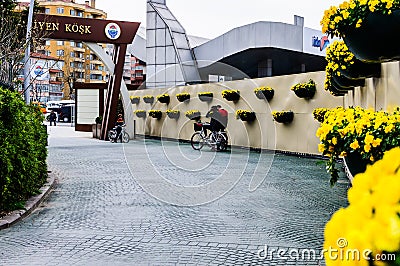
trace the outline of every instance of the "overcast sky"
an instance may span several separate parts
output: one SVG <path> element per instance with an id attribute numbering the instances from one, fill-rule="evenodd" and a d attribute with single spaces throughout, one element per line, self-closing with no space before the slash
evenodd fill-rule
<path id="1" fill-rule="evenodd" d="M 320 21 L 322 18 L 324 10 L 328 9 L 331 5 L 337 6 L 345 0 L 235 0 L 165 0 L 169 8 L 185 29 L 188 34 L 208 38 L 214 38 L 236 27 L 259 21 L 271 21 L 288 23 L 293 24 L 295 14 L 305 18 L 305 27 L 321 30 Z M 137 22 L 141 22 L 144 27 L 146 23 L 146 0 L 96 0 L 96 7 L 106 12 L 109 20 L 120 20 Z M 78 3 L 83 3 L 85 0 L 77 0 Z"/>

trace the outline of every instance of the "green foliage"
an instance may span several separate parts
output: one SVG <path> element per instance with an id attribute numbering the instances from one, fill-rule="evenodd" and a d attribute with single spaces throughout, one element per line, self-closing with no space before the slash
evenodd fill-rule
<path id="1" fill-rule="evenodd" d="M 43 116 L 38 107 L 25 105 L 19 94 L 0 87 L 0 138 L 2 141 L 0 143 L 0 211 L 12 210 L 19 207 L 28 197 L 35 195 L 46 181 L 47 177 L 47 166 L 46 162 L 47 156 L 47 133 L 46 129 L 43 125 Z"/>

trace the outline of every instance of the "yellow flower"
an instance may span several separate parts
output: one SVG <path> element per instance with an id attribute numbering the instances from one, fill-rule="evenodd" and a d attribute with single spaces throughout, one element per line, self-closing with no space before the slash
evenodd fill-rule
<path id="1" fill-rule="evenodd" d="M 358 141 L 359 140 L 355 140 L 354 142 L 350 144 L 350 147 L 354 150 L 358 149 L 360 147 Z"/>
<path id="2" fill-rule="evenodd" d="M 334 137 L 332 139 L 332 144 L 335 145 L 337 144 L 337 139 L 338 138 Z"/>
<path id="3" fill-rule="evenodd" d="M 325 150 L 325 145 L 323 144 L 318 144 L 318 148 L 319 152 L 323 153 Z"/>

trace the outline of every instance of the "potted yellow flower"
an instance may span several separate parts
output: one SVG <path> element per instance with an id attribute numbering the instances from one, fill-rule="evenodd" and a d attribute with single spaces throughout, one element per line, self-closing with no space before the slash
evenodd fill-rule
<path id="1" fill-rule="evenodd" d="M 135 110 L 134 112 L 137 117 L 140 118 L 145 118 L 146 116 L 146 111 L 144 110 Z"/>
<path id="2" fill-rule="evenodd" d="M 240 109 L 236 111 L 236 118 L 241 120 L 244 121 L 251 122 L 255 120 L 256 119 L 256 115 L 255 112 L 247 110 Z"/>
<path id="3" fill-rule="evenodd" d="M 260 99 L 266 99 L 268 101 L 272 99 L 274 95 L 274 91 L 273 88 L 267 86 L 265 87 L 259 87 L 254 89 L 254 92 L 257 98 Z"/>
<path id="4" fill-rule="evenodd" d="M 170 98 L 169 94 L 165 94 L 167 93 L 163 94 L 157 96 L 157 100 L 161 103 L 169 104 L 170 100 Z"/>
<path id="5" fill-rule="evenodd" d="M 291 89 L 299 98 L 312 99 L 316 91 L 316 86 L 315 82 L 311 79 L 307 82 L 303 83 L 299 83 L 292 86 Z"/>
<path id="6" fill-rule="evenodd" d="M 201 114 L 202 113 L 198 110 L 189 110 L 185 112 L 185 116 L 191 120 L 200 120 Z"/>
<path id="7" fill-rule="evenodd" d="M 273 118 L 276 122 L 285 124 L 290 123 L 293 121 L 294 115 L 293 111 L 273 111 L 272 114 Z"/>
<path id="8" fill-rule="evenodd" d="M 361 174 L 356 175 L 353 180 L 352 186 L 347 193 L 347 197 L 349 204 L 346 208 L 341 208 L 333 214 L 325 227 L 324 234 L 324 242 L 323 246 L 324 250 L 336 250 L 338 254 L 344 254 L 335 257 L 329 252 L 324 252 L 325 261 L 327 266 L 334 265 L 368 265 L 372 266 L 383 265 L 389 266 L 400 265 L 400 236 L 398 228 L 400 227 L 400 218 L 398 212 L 400 205 L 399 169 L 400 167 L 400 148 L 396 147 L 384 153 L 383 158 L 368 168 Z"/>
<path id="9" fill-rule="evenodd" d="M 130 96 L 131 103 L 134 104 L 139 104 L 140 100 L 140 96 Z"/>
<path id="10" fill-rule="evenodd" d="M 160 110 L 149 110 L 149 116 L 153 117 L 154 118 L 159 120 L 160 118 L 161 120 L 162 115 L 162 111 Z"/>
<path id="11" fill-rule="evenodd" d="M 400 47 L 397 45 L 389 45 L 400 30 L 400 1 L 396 0 L 377 0 L 373 1 L 361 0 L 352 0 L 350 1 L 345 1 L 338 6 L 333 6 L 324 12 L 324 15 L 321 21 L 322 32 L 334 37 L 335 36 L 343 38 L 350 51 L 359 59 L 365 62 L 382 62 L 400 59 Z"/>
<path id="12" fill-rule="evenodd" d="M 143 101 L 146 103 L 152 104 L 154 101 L 154 96 L 150 95 L 147 95 L 143 96 Z"/>
<path id="13" fill-rule="evenodd" d="M 238 101 L 240 98 L 240 91 L 238 90 L 223 90 L 221 93 L 222 97 L 226 99 L 228 101 Z"/>
<path id="14" fill-rule="evenodd" d="M 200 100 L 200 101 L 207 102 L 211 102 L 213 98 L 213 93 L 211 92 L 201 92 L 197 94 L 199 95 L 198 96 Z"/>
<path id="15" fill-rule="evenodd" d="M 188 93 L 178 93 L 180 94 L 176 94 L 176 97 L 179 102 L 184 102 L 189 101 L 190 97 L 190 94 Z"/>
<path id="16" fill-rule="evenodd" d="M 334 185 L 338 177 L 338 171 L 335 165 L 339 157 L 343 156 L 346 161 L 353 176 L 356 174 L 365 170 L 366 165 L 382 158 L 384 151 L 394 147 L 400 146 L 400 112 L 398 108 L 392 113 L 381 111 L 376 112 L 358 107 L 345 108 L 341 107 L 337 107 L 327 111 L 324 117 L 324 121 L 320 126 L 316 134 L 320 139 L 320 143 L 318 148 L 321 153 L 330 158 L 327 162 L 327 169 L 331 176 L 331 184 Z M 357 163 L 352 162 L 356 159 Z"/>
<path id="17" fill-rule="evenodd" d="M 179 119 L 180 115 L 180 111 L 178 110 L 173 110 L 170 109 L 166 110 L 166 112 L 167 116 L 171 119 Z"/>

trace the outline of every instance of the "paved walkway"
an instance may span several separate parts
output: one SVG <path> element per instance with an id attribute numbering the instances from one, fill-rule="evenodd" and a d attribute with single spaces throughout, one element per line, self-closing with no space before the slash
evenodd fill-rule
<path id="1" fill-rule="evenodd" d="M 205 148 L 202 153 L 192 150 L 190 145 L 171 142 L 132 140 L 127 144 L 118 144 L 92 139 L 91 134 L 74 132 L 73 128 L 65 126 L 50 127 L 48 167 L 58 178 L 54 190 L 43 204 L 28 217 L 9 228 L 0 231 L 0 265 L 218 265 L 323 265 L 322 261 L 305 259 L 278 258 L 273 249 L 281 248 L 294 255 L 293 250 L 312 249 L 319 253 L 323 240 L 323 229 L 331 214 L 342 206 L 346 206 L 347 181 L 341 180 L 335 188 L 330 188 L 324 166 L 316 164 L 318 160 L 299 158 L 293 156 L 253 153 L 242 150 L 216 154 Z M 271 256 L 265 256 L 265 247 Z"/>

